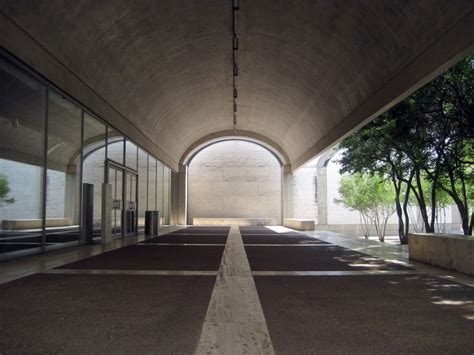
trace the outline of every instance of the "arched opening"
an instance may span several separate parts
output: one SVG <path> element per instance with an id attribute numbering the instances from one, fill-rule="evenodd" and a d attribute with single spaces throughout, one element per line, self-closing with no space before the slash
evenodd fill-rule
<path id="1" fill-rule="evenodd" d="M 281 161 L 267 148 L 253 142 L 235 139 L 210 144 L 193 155 L 188 164 L 188 223 L 192 225 L 195 218 L 205 219 L 234 218 L 253 218 L 269 220 L 273 220 L 275 224 L 281 224 Z"/>

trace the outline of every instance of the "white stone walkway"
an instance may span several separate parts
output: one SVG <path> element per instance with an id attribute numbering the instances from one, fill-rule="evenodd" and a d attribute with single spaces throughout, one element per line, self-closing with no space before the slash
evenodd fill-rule
<path id="1" fill-rule="evenodd" d="M 273 354 L 274 352 L 269 333 L 242 240 L 238 226 L 232 226 L 229 235 L 223 255 L 219 271 L 206 316 L 196 354 Z"/>

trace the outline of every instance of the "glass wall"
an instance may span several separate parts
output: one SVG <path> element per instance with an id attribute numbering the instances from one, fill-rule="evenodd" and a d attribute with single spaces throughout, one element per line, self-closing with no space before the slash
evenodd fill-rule
<path id="1" fill-rule="evenodd" d="M 171 185 L 170 180 L 171 176 L 170 175 L 170 170 L 168 167 L 164 166 L 163 171 L 163 224 L 165 225 L 169 225 L 170 223 L 170 208 L 169 204 L 170 200 L 170 189 Z"/>
<path id="2" fill-rule="evenodd" d="M 157 160 L 151 156 L 149 156 L 149 160 L 148 181 L 148 210 L 157 210 L 156 187 L 157 165 Z"/>
<path id="3" fill-rule="evenodd" d="M 103 183 L 108 182 L 112 187 L 113 211 L 113 233 L 118 237 L 136 234 L 137 226 L 143 226 L 145 210 L 160 210 L 163 223 L 170 224 L 170 202 L 171 196 L 170 169 L 161 163 L 122 134 L 92 115 L 79 104 L 33 73 L 4 52 L 0 50 L 0 261 L 24 255 L 32 254 L 80 244 L 82 223 L 82 192 L 84 184 L 92 184 L 94 189 L 93 232 L 95 241 L 101 237 L 103 223 L 102 216 Z"/>
<path id="4" fill-rule="evenodd" d="M 157 193 L 156 191 L 157 199 L 157 205 L 156 209 L 160 211 L 160 222 L 163 226 L 164 222 L 163 205 L 163 185 L 164 187 L 163 181 L 164 165 L 160 162 L 158 160 L 157 165 Z"/>
<path id="5" fill-rule="evenodd" d="M 107 159 L 111 160 L 121 165 L 125 164 L 124 163 L 124 137 L 119 133 L 113 129 L 109 127 L 107 131 L 108 131 L 108 140 Z"/>
<path id="6" fill-rule="evenodd" d="M 85 112 L 84 117 L 83 140 L 83 183 L 92 184 L 94 187 L 94 195 L 93 228 L 94 238 L 100 239 L 101 235 L 102 219 L 101 221 L 102 211 L 102 184 L 104 181 L 104 177 L 106 154 L 106 126 Z"/>
<path id="7" fill-rule="evenodd" d="M 127 139 L 126 142 L 126 151 L 125 149 L 126 155 L 126 164 L 125 164 L 127 167 L 136 171 L 137 169 L 137 153 L 138 155 L 137 147 L 134 143 Z"/>
<path id="8" fill-rule="evenodd" d="M 82 114 L 81 109 L 64 97 L 50 89 L 48 100 L 47 176 L 46 191 L 46 248 L 62 247 L 61 243 L 78 243 L 79 239 L 80 212 L 81 142 L 81 126 Z"/>
<path id="9" fill-rule="evenodd" d="M 44 156 L 44 130 L 45 122 L 44 118 L 45 88 L 41 83 L 18 69 L 0 57 L 0 229 L 0 260 L 4 259 L 5 254 L 20 255 L 31 252 L 40 252 L 42 247 L 43 176 Z"/>
<path id="10" fill-rule="evenodd" d="M 143 229 L 144 225 L 145 215 L 145 211 L 149 209 L 148 206 L 148 183 L 149 179 L 148 174 L 148 163 L 149 155 L 143 150 L 139 148 L 138 151 L 138 170 L 139 180 L 138 203 L 138 227 Z"/>

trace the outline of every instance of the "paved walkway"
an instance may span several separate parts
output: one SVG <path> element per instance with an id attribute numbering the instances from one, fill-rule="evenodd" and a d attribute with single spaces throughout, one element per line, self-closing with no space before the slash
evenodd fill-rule
<path id="1" fill-rule="evenodd" d="M 107 247 L 96 246 L 1 265 L 0 294 L 0 353 L 137 353 L 144 354 L 167 353 L 195 354 L 396 353 L 473 353 L 474 295 L 473 278 L 410 262 L 405 248 L 326 232 L 299 233 L 285 228 L 245 227 L 190 227 L 185 229 L 173 228 L 160 237 L 116 243 Z"/>

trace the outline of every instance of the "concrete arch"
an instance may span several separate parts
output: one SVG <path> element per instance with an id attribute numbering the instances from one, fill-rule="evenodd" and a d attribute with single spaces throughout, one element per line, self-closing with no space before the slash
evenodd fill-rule
<path id="1" fill-rule="evenodd" d="M 326 168 L 331 160 L 336 154 L 340 149 L 339 150 L 338 146 L 335 146 L 321 154 L 317 162 L 317 168 Z"/>
<path id="2" fill-rule="evenodd" d="M 290 161 L 286 153 L 279 145 L 262 135 L 253 132 L 238 130 L 236 131 L 223 131 L 208 135 L 200 139 L 194 143 L 185 151 L 180 160 L 180 165 L 188 165 L 197 154 L 208 146 L 224 141 L 231 140 L 239 140 L 254 143 L 266 149 L 277 159 L 281 166 L 286 166 L 290 165 Z"/>
<path id="3" fill-rule="evenodd" d="M 474 9 L 472 0 L 366 1 L 346 1 L 342 7 L 339 1 L 279 1 L 260 0 L 240 2 L 237 30 L 241 46 L 238 57 L 238 104 L 237 129 L 266 136 L 280 146 L 289 157 L 293 168 L 303 165 L 361 125 L 382 113 L 438 74 L 471 52 L 474 45 Z M 230 2 L 189 0 L 135 1 L 126 0 L 98 1 L 76 0 L 64 8 L 53 1 L 41 1 L 33 7 L 28 1 L 5 1 L 0 16 L 1 33 L 0 46 L 39 73 L 87 108 L 173 169 L 178 170 L 183 150 L 203 137 L 234 128 L 234 111 L 232 105 L 232 54 L 229 47 L 232 38 Z"/>

